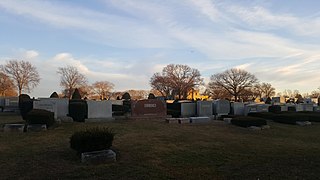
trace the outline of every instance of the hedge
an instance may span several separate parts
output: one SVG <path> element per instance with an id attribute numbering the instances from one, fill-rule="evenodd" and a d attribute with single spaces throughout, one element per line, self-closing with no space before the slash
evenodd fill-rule
<path id="1" fill-rule="evenodd" d="M 49 127 L 53 125 L 55 121 L 54 118 L 54 113 L 46 110 L 38 109 L 32 109 L 26 116 L 26 120 L 28 124 L 46 124 L 47 127 Z"/>
<path id="2" fill-rule="evenodd" d="M 255 126 L 261 127 L 259 126 L 267 125 L 267 121 L 265 119 L 257 117 L 241 116 L 242 117 L 238 116 L 240 117 L 236 117 L 231 120 L 231 122 L 234 126 L 235 125 L 242 127 L 246 127 Z"/>

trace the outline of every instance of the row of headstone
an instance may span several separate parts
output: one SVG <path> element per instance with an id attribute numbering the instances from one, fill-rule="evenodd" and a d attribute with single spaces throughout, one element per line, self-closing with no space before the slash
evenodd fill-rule
<path id="1" fill-rule="evenodd" d="M 19 98 L 17 97 L 0 97 L 0 107 L 1 107 L 3 111 L 18 111 L 19 107 Z"/>

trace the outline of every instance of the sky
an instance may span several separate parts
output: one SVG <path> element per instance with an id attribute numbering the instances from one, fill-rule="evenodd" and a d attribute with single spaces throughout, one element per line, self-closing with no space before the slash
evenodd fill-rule
<path id="1" fill-rule="evenodd" d="M 157 72 L 161 72 L 164 67 L 169 64 L 184 64 L 199 70 L 206 83 L 208 83 L 211 75 L 222 72 L 231 68 L 241 68 L 253 74 L 262 82 L 270 83 L 275 87 L 277 92 L 282 92 L 286 89 L 298 90 L 302 93 L 307 93 L 317 89 L 320 85 L 320 1 L 309 0 L 198 0 L 51 0 L 0 0 L 0 64 L 4 64 L 9 60 L 15 59 L 28 61 L 35 65 L 41 77 L 40 84 L 31 91 L 30 95 L 36 97 L 47 97 L 54 91 L 61 92 L 60 79 L 56 68 L 71 65 L 77 67 L 80 72 L 87 76 L 89 83 L 97 81 L 109 81 L 115 85 L 115 91 L 122 91 L 132 89 L 141 89 L 150 90 L 149 82 L 152 75 Z"/>

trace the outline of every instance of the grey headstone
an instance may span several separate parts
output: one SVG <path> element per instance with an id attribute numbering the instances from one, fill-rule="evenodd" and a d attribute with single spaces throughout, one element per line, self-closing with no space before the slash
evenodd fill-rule
<path id="1" fill-rule="evenodd" d="M 213 110 L 212 105 L 213 105 L 212 101 L 197 101 L 197 115 L 200 117 L 212 117 L 213 114 Z"/>
<path id="2" fill-rule="evenodd" d="M 221 115 L 228 115 L 230 112 L 230 102 L 228 100 L 221 99 L 213 101 L 213 114 L 218 115 L 218 116 Z"/>
<path id="3" fill-rule="evenodd" d="M 181 115 L 182 117 L 186 117 L 195 116 L 196 114 L 196 104 L 194 103 L 181 103 Z"/>
<path id="4" fill-rule="evenodd" d="M 112 117 L 112 102 L 110 101 L 95 101 L 89 100 L 87 101 L 88 107 L 88 121 L 90 121 L 90 119 L 103 119 L 101 118 L 111 119 Z"/>
<path id="5" fill-rule="evenodd" d="M 231 104 L 231 114 L 236 115 L 244 115 L 244 103 L 238 102 L 234 102 L 232 103 Z"/>

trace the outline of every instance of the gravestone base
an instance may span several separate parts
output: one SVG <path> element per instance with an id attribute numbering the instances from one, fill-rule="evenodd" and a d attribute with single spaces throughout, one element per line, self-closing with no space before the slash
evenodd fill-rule
<path id="1" fill-rule="evenodd" d="M 300 126 L 304 126 L 311 125 L 311 122 L 307 121 L 297 121 L 296 124 Z"/>
<path id="2" fill-rule="evenodd" d="M 81 154 L 81 161 L 82 163 L 91 164 L 100 164 L 111 163 L 116 162 L 116 153 L 113 151 L 109 149 L 107 150 L 96 151 L 90 152 L 86 152 Z"/>
<path id="3" fill-rule="evenodd" d="M 190 119 L 188 118 L 177 118 L 180 125 L 181 124 L 189 124 L 190 123 Z"/>
<path id="4" fill-rule="evenodd" d="M 46 131 L 47 129 L 47 128 L 46 124 L 29 124 L 31 125 L 27 125 L 27 132 L 35 132 Z"/>
<path id="5" fill-rule="evenodd" d="M 5 132 L 22 132 L 22 133 L 24 132 L 25 124 L 5 124 L 3 130 Z"/>
<path id="6" fill-rule="evenodd" d="M 166 122 L 170 124 L 175 124 L 179 123 L 179 118 L 166 118 Z"/>
<path id="7" fill-rule="evenodd" d="M 207 123 L 211 122 L 210 118 L 208 117 L 190 117 L 190 123 Z"/>
<path id="8" fill-rule="evenodd" d="M 85 123 L 89 123 L 94 122 L 94 123 L 97 122 L 110 122 L 115 120 L 115 118 L 111 117 L 109 118 L 91 118 L 85 119 Z"/>
<path id="9" fill-rule="evenodd" d="M 61 117 L 57 118 L 60 119 L 61 123 L 72 123 L 73 121 L 72 117 L 66 116 Z"/>
<path id="10" fill-rule="evenodd" d="M 270 129 L 270 126 L 268 125 L 265 125 L 261 126 L 262 131 L 263 130 L 266 129 Z"/>
<path id="11" fill-rule="evenodd" d="M 251 126 L 247 128 L 250 130 L 258 131 L 262 129 L 263 128 L 255 126 Z"/>
<path id="12" fill-rule="evenodd" d="M 223 121 L 227 124 L 231 124 L 231 122 L 232 118 L 224 118 Z"/>

